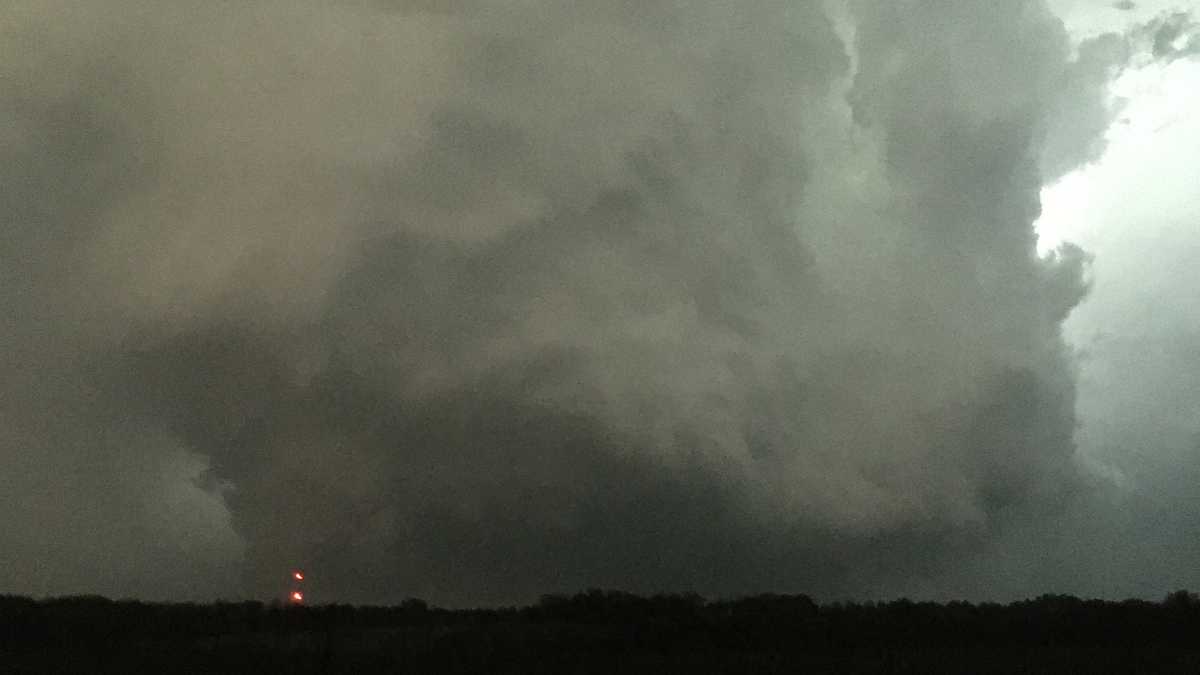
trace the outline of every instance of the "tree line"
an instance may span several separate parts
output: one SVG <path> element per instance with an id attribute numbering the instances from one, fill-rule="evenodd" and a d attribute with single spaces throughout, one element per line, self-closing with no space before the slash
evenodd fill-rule
<path id="1" fill-rule="evenodd" d="M 412 599 L 394 606 L 292 605 L 259 602 L 157 603 L 78 596 L 39 600 L 18 596 L 0 596 L 0 664 L 3 672 L 124 672 L 156 668 L 210 672 L 290 671 L 295 672 L 384 672 L 415 668 L 422 672 L 610 672 L 611 667 L 633 672 L 672 670 L 696 672 L 790 672 L 800 665 L 811 672 L 959 672 L 969 664 L 974 672 L 1006 672 L 1005 668 L 1034 672 L 1081 669 L 1091 672 L 1200 672 L 1200 597 L 1186 590 L 1172 592 L 1160 602 L 1087 600 L 1065 595 L 1047 595 L 1008 604 L 910 601 L 817 603 L 806 595 L 765 595 L 712 601 L 695 594 L 638 595 L 612 590 L 591 590 L 573 595 L 547 595 L 529 606 L 450 610 Z"/>

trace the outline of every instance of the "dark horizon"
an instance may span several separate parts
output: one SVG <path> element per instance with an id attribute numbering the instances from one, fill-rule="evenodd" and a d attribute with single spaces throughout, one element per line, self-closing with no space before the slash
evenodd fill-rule
<path id="1" fill-rule="evenodd" d="M 816 604 L 806 596 L 769 595 L 710 602 L 693 595 L 637 596 L 620 592 L 593 590 L 571 596 L 548 596 L 530 606 L 448 611 L 411 599 L 395 607 L 299 606 L 231 603 L 168 605 L 76 597 L 41 603 L 0 595 L 0 655 L 15 672 L 234 672 L 357 673 L 406 671 L 452 673 L 614 672 L 713 672 L 1008 673 L 1012 672 L 1189 673 L 1200 664 L 1195 635 L 1200 626 L 1200 598 L 1184 590 L 1170 593 L 1160 601 L 1102 602 L 1052 594 L 1009 605 L 913 602 Z"/>
<path id="2" fill-rule="evenodd" d="M 642 594 L 611 588 L 590 588 L 569 592 L 548 592 L 526 602 L 494 605 L 473 605 L 454 607 L 431 604 L 419 597 L 406 597 L 395 603 L 345 603 L 336 601 L 292 602 L 286 592 L 270 598 L 219 598 L 205 601 L 185 600 L 147 600 L 135 597 L 110 597 L 99 594 L 83 593 L 41 597 L 4 593 L 0 594 L 0 603 L 30 603 L 47 606 L 77 603 L 105 605 L 172 606 L 204 607 L 249 606 L 270 609 L 322 610 L 332 608 L 408 610 L 470 614 L 474 612 L 498 612 L 546 607 L 584 606 L 599 599 L 621 602 L 652 603 L 659 600 L 704 606 L 723 606 L 742 603 L 796 602 L 818 608 L 865 607 L 908 605 L 947 607 L 963 606 L 1008 608 L 1041 603 L 1065 602 L 1086 604 L 1183 607 L 1200 609 L 1200 594 L 1186 589 L 1174 589 L 1162 592 L 1157 599 L 1134 597 L 1119 598 L 1083 597 L 1062 593 L 1046 592 L 1005 601 L 956 599 L 934 600 L 904 596 L 874 599 L 848 597 L 820 600 L 812 594 L 765 592 L 736 596 L 709 597 L 689 591 Z"/>

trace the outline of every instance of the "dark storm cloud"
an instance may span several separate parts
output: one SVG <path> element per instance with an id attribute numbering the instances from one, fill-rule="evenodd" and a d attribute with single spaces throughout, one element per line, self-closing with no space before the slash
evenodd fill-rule
<path id="1" fill-rule="evenodd" d="M 55 592 L 84 588 L 142 595 L 275 594 L 280 570 L 308 565 L 326 598 L 381 601 L 415 593 L 440 602 L 503 602 L 590 585 L 728 593 L 797 589 L 821 595 L 886 592 L 925 579 L 1087 490 L 1073 457 L 1074 383 L 1059 325 L 1084 293 L 1085 255 L 1071 247 L 1039 260 L 1032 228 L 1043 180 L 1090 156 L 1105 115 L 1103 91 L 1116 56 L 1099 40 L 1072 57 L 1062 26 L 1037 2 L 853 3 L 831 19 L 819 2 L 635 2 L 532 3 L 330 2 L 169 5 L 124 1 L 77 13 L 60 3 L 8 2 L 16 41 L 3 65 L 4 268 L 3 457 L 11 526 L 1 533 L 5 590 Z M 225 525 L 218 497 L 241 544 L 222 539 Z M 204 464 L 207 494 L 186 482 Z M 237 565 L 246 585 L 219 578 Z"/>
<path id="2" fill-rule="evenodd" d="M 203 529 L 220 511 L 185 491 L 168 493 L 191 460 L 155 429 L 130 426 L 120 397 L 107 397 L 107 385 L 93 377 L 92 352 L 112 353 L 111 296 L 102 291 L 103 277 L 88 270 L 89 244 L 98 229 L 97 219 L 151 181 L 159 151 L 146 105 L 149 91 L 124 75 L 117 48 L 39 15 L 42 8 L 28 3 L 5 3 L 4 75 L 0 89 L 0 213 L 0 375 L 0 506 L 6 514 L 0 533 L 0 585 L 7 591 L 43 593 L 103 591 L 124 594 L 191 595 L 195 584 L 210 584 L 237 541 Z"/>

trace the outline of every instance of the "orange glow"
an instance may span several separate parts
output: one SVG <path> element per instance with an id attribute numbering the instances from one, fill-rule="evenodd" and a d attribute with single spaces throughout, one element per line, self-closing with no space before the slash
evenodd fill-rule
<path id="1" fill-rule="evenodd" d="M 296 603 L 299 603 L 303 601 L 303 594 L 299 591 L 293 591 L 290 596 L 292 601 Z"/>
<path id="2" fill-rule="evenodd" d="M 295 580 L 302 581 L 304 578 L 303 572 L 299 571 L 295 571 L 292 576 Z"/>

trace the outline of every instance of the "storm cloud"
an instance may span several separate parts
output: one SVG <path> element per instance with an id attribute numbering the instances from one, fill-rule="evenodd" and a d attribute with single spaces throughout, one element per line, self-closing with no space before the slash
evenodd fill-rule
<path id="1" fill-rule="evenodd" d="M 312 570 L 315 598 L 377 602 L 415 595 L 450 604 L 510 602 L 588 586 L 723 593 L 789 589 L 826 597 L 935 587 L 957 563 L 1010 541 L 1012 557 L 1037 557 L 1010 533 L 1057 517 L 1097 490 L 1074 451 L 1075 369 L 1060 326 L 1086 292 L 1087 254 L 1072 246 L 1039 258 L 1033 226 L 1043 184 L 1095 156 L 1113 112 L 1105 87 L 1138 46 L 1129 36 L 1106 36 L 1074 51 L 1061 24 L 1040 1 L 859 2 L 389 1 L 201 3 L 112 0 L 92 5 L 6 0 L 0 72 L 0 463 L 0 589 L 43 594 L 85 590 L 149 597 L 273 596 L 292 565 Z M 1149 51 L 1176 50 L 1185 18 L 1158 25 Z"/>

